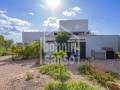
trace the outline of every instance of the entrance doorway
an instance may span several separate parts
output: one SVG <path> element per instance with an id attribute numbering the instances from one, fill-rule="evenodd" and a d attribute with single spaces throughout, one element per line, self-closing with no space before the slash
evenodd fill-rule
<path id="1" fill-rule="evenodd" d="M 86 57 L 86 42 L 80 42 L 80 57 L 81 59 L 85 59 Z"/>

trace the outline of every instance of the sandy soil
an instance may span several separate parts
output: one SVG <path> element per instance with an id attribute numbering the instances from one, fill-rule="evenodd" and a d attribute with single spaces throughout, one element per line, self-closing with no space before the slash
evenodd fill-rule
<path id="1" fill-rule="evenodd" d="M 11 56 L 6 56 L 4 57 L 0 57 L 0 90 L 7 90 L 8 82 L 19 75 L 24 73 L 31 69 L 34 69 L 34 60 L 30 60 L 18 61 L 13 61 L 11 60 Z"/>
<path id="2" fill-rule="evenodd" d="M 53 80 L 51 78 L 45 75 L 42 75 L 36 71 L 36 69 L 34 65 L 35 61 L 33 60 L 25 60 L 13 61 L 11 60 L 11 56 L 8 56 L 4 57 L 0 57 L 0 90 L 40 90 L 40 87 L 44 86 L 46 82 L 47 83 L 49 80 Z M 108 69 L 118 72 L 120 71 L 120 61 L 105 61 L 95 60 L 97 61 L 92 61 L 92 65 L 93 64 L 102 68 Z M 71 65 L 67 65 L 66 67 L 71 71 L 72 71 L 71 79 L 77 81 L 77 80 L 81 80 L 89 84 L 92 84 L 96 86 L 97 84 L 93 82 L 88 81 L 85 77 L 83 77 L 78 73 L 77 68 L 78 64 L 75 64 Z M 29 81 L 25 81 L 24 77 L 26 72 L 29 72 L 27 71 L 32 71 L 32 72 L 34 79 L 33 79 Z M 101 89 L 101 90 L 105 90 L 102 86 Z M 39 78 L 36 76 L 40 76 Z M 79 63 L 81 64 L 84 62 Z"/>

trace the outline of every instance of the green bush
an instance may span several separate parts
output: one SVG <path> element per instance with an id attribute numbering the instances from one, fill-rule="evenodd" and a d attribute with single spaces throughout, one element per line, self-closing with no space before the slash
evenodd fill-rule
<path id="1" fill-rule="evenodd" d="M 40 54 L 40 42 L 34 41 L 29 44 L 27 45 L 16 45 L 12 46 L 11 50 L 12 54 L 18 56 L 18 57 L 27 58 L 38 58 L 38 57 Z"/>
<path id="2" fill-rule="evenodd" d="M 92 74 L 93 72 L 93 68 L 92 68 L 87 65 L 83 65 L 78 68 L 81 74 L 88 75 Z"/>
<path id="3" fill-rule="evenodd" d="M 7 50 L 4 48 L 0 48 L 0 56 L 11 55 L 11 53 L 9 49 Z"/>
<path id="4" fill-rule="evenodd" d="M 68 80 L 70 77 L 69 75 L 71 74 L 65 69 L 64 65 L 60 64 L 50 64 L 48 65 L 43 65 L 39 67 L 38 68 L 38 69 L 40 73 L 49 75 L 55 79 L 59 80 L 64 81 Z"/>
<path id="5" fill-rule="evenodd" d="M 4 56 L 6 51 L 5 48 L 0 48 L 0 56 Z"/>
<path id="6" fill-rule="evenodd" d="M 106 71 L 106 73 L 110 75 L 114 78 L 116 79 L 120 79 L 120 75 L 117 73 L 110 71 Z"/>
<path id="7" fill-rule="evenodd" d="M 111 71 L 105 71 L 89 65 L 83 65 L 79 67 L 79 72 L 84 75 L 87 75 L 88 76 L 90 80 L 95 80 L 99 83 L 105 86 L 107 86 L 107 82 L 112 81 L 110 82 L 114 82 L 117 78 L 118 80 L 118 77 L 120 77 L 118 74 L 114 73 Z"/>
<path id="8" fill-rule="evenodd" d="M 87 84 L 80 81 L 78 82 L 74 82 L 70 81 L 65 83 L 57 82 L 59 81 L 53 81 L 55 82 L 50 82 L 49 84 L 45 86 L 44 90 L 100 90 L 98 88 L 88 85 Z"/>

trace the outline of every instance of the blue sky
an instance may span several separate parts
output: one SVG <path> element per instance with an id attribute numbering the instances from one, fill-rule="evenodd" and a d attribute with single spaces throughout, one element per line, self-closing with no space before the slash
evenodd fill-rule
<path id="1" fill-rule="evenodd" d="M 61 0 L 61 3 L 59 8 L 56 9 L 58 10 L 52 11 L 50 7 L 46 5 L 45 0 L 2 0 L 0 2 L 0 34 L 4 35 L 7 39 L 12 39 L 16 42 L 21 42 L 22 40 L 21 32 L 24 31 L 41 31 L 47 28 L 47 30 L 51 31 L 57 29 L 59 20 L 62 19 L 88 19 L 89 21 L 89 29 L 98 34 L 120 34 L 120 0 Z M 54 6 L 54 1 L 53 4 Z"/>

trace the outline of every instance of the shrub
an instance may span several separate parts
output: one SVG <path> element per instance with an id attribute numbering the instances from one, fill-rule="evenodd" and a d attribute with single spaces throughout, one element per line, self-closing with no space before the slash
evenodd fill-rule
<path id="1" fill-rule="evenodd" d="M 38 58 L 39 54 L 40 56 L 40 50 L 39 52 L 40 48 L 40 42 L 34 41 L 29 44 L 25 45 L 13 45 L 11 49 L 12 54 L 18 56 L 18 57 L 27 58 Z"/>
<path id="2" fill-rule="evenodd" d="M 78 82 L 74 82 L 70 81 L 65 83 L 57 82 L 59 81 L 53 81 L 55 82 L 50 82 L 49 84 L 45 86 L 44 90 L 100 90 L 98 88 L 88 85 L 87 84 L 80 81 Z"/>
<path id="3" fill-rule="evenodd" d="M 44 87 L 44 90 L 67 90 L 65 84 L 61 83 L 57 81 L 53 81 L 49 83 Z"/>
<path id="4" fill-rule="evenodd" d="M 11 52 L 8 48 L 7 50 L 4 48 L 0 47 L 0 56 L 11 55 Z"/>
<path id="5" fill-rule="evenodd" d="M 0 56 L 4 56 L 6 51 L 5 48 L 1 48 L 0 46 Z"/>
<path id="6" fill-rule="evenodd" d="M 81 74 L 88 75 L 92 74 L 94 72 L 93 67 L 89 67 L 88 65 L 83 65 L 78 68 Z"/>
<path id="7" fill-rule="evenodd" d="M 120 90 L 120 84 L 113 82 L 108 82 L 107 85 L 110 90 Z"/>
<path id="8" fill-rule="evenodd" d="M 86 75 L 90 78 L 88 79 L 95 80 L 99 83 L 105 86 L 107 86 L 107 82 L 112 81 L 110 82 L 114 82 L 117 78 L 118 80 L 119 75 L 110 71 L 105 71 L 95 67 L 88 65 L 83 65 L 79 67 L 79 72 L 84 75 Z"/>
<path id="9" fill-rule="evenodd" d="M 33 76 L 31 72 L 26 72 L 25 79 L 26 81 L 30 81 L 29 80 L 33 79 Z"/>
<path id="10" fill-rule="evenodd" d="M 38 67 L 38 69 L 40 73 L 49 75 L 55 79 L 62 80 L 60 81 L 65 81 L 69 79 L 70 76 L 69 75 L 70 73 L 65 69 L 64 65 L 60 64 L 51 64 L 49 65 L 45 65 Z"/>
<path id="11" fill-rule="evenodd" d="M 106 73 L 110 75 L 114 78 L 116 79 L 120 79 L 120 75 L 117 73 L 110 71 L 106 71 Z"/>

